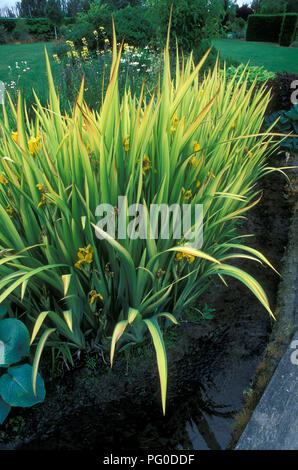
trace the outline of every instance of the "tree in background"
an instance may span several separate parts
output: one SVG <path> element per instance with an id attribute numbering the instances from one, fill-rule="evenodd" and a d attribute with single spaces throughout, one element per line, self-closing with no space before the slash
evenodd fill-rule
<path id="1" fill-rule="evenodd" d="M 19 11 L 19 16 L 23 18 L 29 18 L 44 17 L 45 15 L 46 0 L 20 0 L 22 1 L 17 4 Z"/>
<path id="2" fill-rule="evenodd" d="M 89 49 L 96 49 L 96 41 L 94 36 L 93 31 L 98 29 L 102 25 L 110 38 L 112 37 L 112 16 L 113 12 L 110 6 L 100 0 L 95 0 L 90 3 L 89 9 L 86 11 L 82 10 L 78 11 L 76 24 L 72 26 L 71 30 L 66 34 L 66 38 L 73 41 L 78 45 L 82 44 L 81 40 L 84 36 L 87 40 Z"/>
<path id="3" fill-rule="evenodd" d="M 261 0 L 253 0 L 251 4 L 251 8 L 252 8 L 254 14 L 259 14 L 260 12 L 261 4 Z"/>
<path id="4" fill-rule="evenodd" d="M 263 14 L 275 14 L 286 12 L 287 6 L 287 0 L 262 0 L 261 2 L 261 6 L 260 13 Z"/>
<path id="5" fill-rule="evenodd" d="M 222 0 L 222 8 L 224 11 L 224 17 L 222 22 L 222 26 L 224 26 L 228 24 L 229 23 L 233 23 L 236 17 L 236 6 L 237 8 L 236 0 Z"/>
<path id="6" fill-rule="evenodd" d="M 224 18 L 222 22 L 222 26 L 225 31 L 234 33 L 238 37 L 242 37 L 244 34 L 244 30 L 246 26 L 245 20 L 237 15 L 237 8 L 239 8 L 235 1 L 236 0 L 223 0 L 223 9 L 225 13 Z"/>
<path id="7" fill-rule="evenodd" d="M 247 20 L 249 15 L 254 13 L 253 12 L 252 8 L 247 4 L 245 4 L 240 7 L 238 5 L 236 8 L 236 16 L 245 20 L 246 22 Z"/>
<path id="8" fill-rule="evenodd" d="M 254 11 L 254 13 L 263 14 L 274 14 L 283 13 L 287 11 L 287 7 L 289 3 L 294 3 L 297 7 L 297 0 L 293 0 L 293 2 L 290 0 L 254 0 L 252 3 L 251 7 Z"/>
<path id="9" fill-rule="evenodd" d="M 85 10 L 89 8 L 90 1 L 88 0 L 62 0 L 61 3 L 61 8 L 65 16 L 74 17 L 80 12 Z"/>
<path id="10" fill-rule="evenodd" d="M 125 8 L 129 6 L 133 7 L 141 5 L 145 3 L 144 1 L 140 0 L 103 0 L 102 4 L 103 3 L 107 4 L 113 11 L 120 9 Z"/>
<path id="11" fill-rule="evenodd" d="M 296 0 L 287 0 L 287 12 L 289 12 L 298 13 L 298 1 Z"/>
<path id="12" fill-rule="evenodd" d="M 164 44 L 167 32 L 171 6 L 173 4 L 172 20 L 171 27 L 171 45 L 175 48 L 175 42 L 177 37 L 178 46 L 186 53 L 194 50 L 195 59 L 201 57 L 203 52 L 210 46 L 211 39 L 219 34 L 222 22 L 226 13 L 224 9 L 222 0 L 215 0 L 211 2 L 208 0 L 151 0 L 151 3 L 155 28 L 160 44 Z"/>
<path id="13" fill-rule="evenodd" d="M 57 39 L 57 27 L 59 27 L 63 22 L 64 15 L 63 14 L 59 0 L 48 0 L 46 4 L 45 13 L 46 17 L 50 20 L 54 27 L 56 41 Z"/>

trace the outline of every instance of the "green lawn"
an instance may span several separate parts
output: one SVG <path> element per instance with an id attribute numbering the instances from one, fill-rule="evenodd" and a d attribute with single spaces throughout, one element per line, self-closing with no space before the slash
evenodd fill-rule
<path id="1" fill-rule="evenodd" d="M 46 73 L 44 47 L 46 46 L 50 57 L 52 56 L 53 50 L 53 43 L 33 43 L 31 44 L 22 44 L 0 45 L 0 80 L 7 82 L 12 80 L 16 82 L 16 86 L 25 84 L 38 90 L 45 87 Z M 22 66 L 21 61 L 26 61 L 27 63 L 26 67 Z M 11 72 L 9 72 L 8 66 L 12 67 Z M 20 69 L 16 68 L 16 61 Z M 28 67 L 30 70 L 23 71 Z"/>
<path id="2" fill-rule="evenodd" d="M 298 48 L 293 48 L 281 47 L 277 44 L 258 42 L 249 42 L 238 40 L 232 40 L 224 39 L 222 40 L 214 40 L 213 43 L 220 53 L 220 57 L 223 59 L 230 58 L 246 64 L 249 60 L 252 65 L 263 65 L 268 71 L 278 72 L 285 71 L 298 74 Z"/>

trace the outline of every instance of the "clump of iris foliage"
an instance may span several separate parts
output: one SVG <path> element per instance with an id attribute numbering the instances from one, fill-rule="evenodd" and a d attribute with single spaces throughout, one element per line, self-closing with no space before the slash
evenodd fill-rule
<path id="1" fill-rule="evenodd" d="M 42 107 L 36 95 L 35 119 L 29 119 L 20 94 L 16 109 L 10 100 L 15 123 L 11 126 L 5 109 L 0 128 L 1 135 L 0 146 L 0 303 L 5 303 L 31 330 L 31 344 L 36 345 L 32 378 L 34 385 L 42 350 L 45 345 L 71 362 L 73 354 L 85 348 L 87 334 L 99 345 L 109 344 L 111 366 L 114 359 L 115 350 L 142 342 L 149 334 L 155 347 L 160 380 L 163 412 L 165 412 L 167 377 L 167 361 L 162 332 L 165 323 L 176 323 L 186 307 L 193 305 L 215 277 L 225 283 L 228 275 L 242 281 L 256 296 L 267 311 L 273 316 L 265 292 L 254 278 L 233 264 L 234 258 L 243 257 L 271 265 L 262 254 L 240 242 L 236 229 L 237 220 L 260 200 L 254 184 L 262 177 L 273 170 L 267 162 L 272 135 L 259 135 L 269 97 L 262 86 L 256 92 L 242 76 L 228 81 L 217 63 L 199 83 L 198 75 L 207 55 L 196 66 L 190 56 L 186 62 L 178 57 L 174 78 L 170 74 L 169 35 L 164 52 L 163 76 L 157 81 L 154 93 L 147 99 L 143 88 L 138 96 L 133 95 L 128 87 L 120 96 L 118 88 L 118 73 L 123 45 L 117 46 L 115 30 L 109 82 L 99 111 L 92 110 L 85 103 L 83 81 L 71 114 L 62 114 L 48 59 L 49 103 L 47 108 Z M 103 202 L 117 207 L 118 196 L 127 196 L 127 205 L 142 203 L 147 208 L 152 204 L 204 204 L 203 246 L 197 250 L 188 245 L 184 238 L 115 239 L 99 228 L 101 239 L 96 236 L 96 207 Z M 148 220 L 148 226 L 156 224 L 158 220 Z M 131 222 L 127 216 L 125 227 Z"/>

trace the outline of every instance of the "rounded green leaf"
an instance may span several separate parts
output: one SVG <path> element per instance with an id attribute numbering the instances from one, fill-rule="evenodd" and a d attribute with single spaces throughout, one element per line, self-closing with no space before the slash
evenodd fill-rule
<path id="1" fill-rule="evenodd" d="M 10 367 L 6 374 L 2 375 L 0 379 L 0 394 L 5 402 L 12 406 L 29 407 L 44 401 L 45 395 L 45 389 L 44 382 L 40 374 L 37 374 L 36 385 L 36 395 L 34 395 L 31 378 L 32 376 L 32 368 L 28 363 L 23 365 Z"/>
<path id="2" fill-rule="evenodd" d="M 0 321 L 0 366 L 6 365 L 19 362 L 22 358 L 29 353 L 30 336 L 28 330 L 24 324 L 19 320 L 12 318 L 8 318 Z"/>

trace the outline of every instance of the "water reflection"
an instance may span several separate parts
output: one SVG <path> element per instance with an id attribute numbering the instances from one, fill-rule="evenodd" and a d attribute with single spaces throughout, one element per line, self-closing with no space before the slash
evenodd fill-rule
<path id="1" fill-rule="evenodd" d="M 166 417 L 163 417 L 158 406 L 151 405 L 141 409 L 127 400 L 108 405 L 105 409 L 101 409 L 90 407 L 80 411 L 76 417 L 69 420 L 65 419 L 58 425 L 52 428 L 52 432 L 41 438 L 37 438 L 27 444 L 20 445 L 19 449 L 69 449 L 110 451 L 114 449 L 120 450 L 139 449 L 178 450 L 201 450 L 208 449 L 217 450 L 223 448 L 214 431 L 220 421 L 224 422 L 224 434 L 227 430 L 226 423 L 232 423 L 233 411 L 226 406 L 213 403 L 210 399 L 202 397 L 206 392 L 200 383 L 190 397 L 180 397 L 179 402 L 174 401 L 170 404 Z"/>

